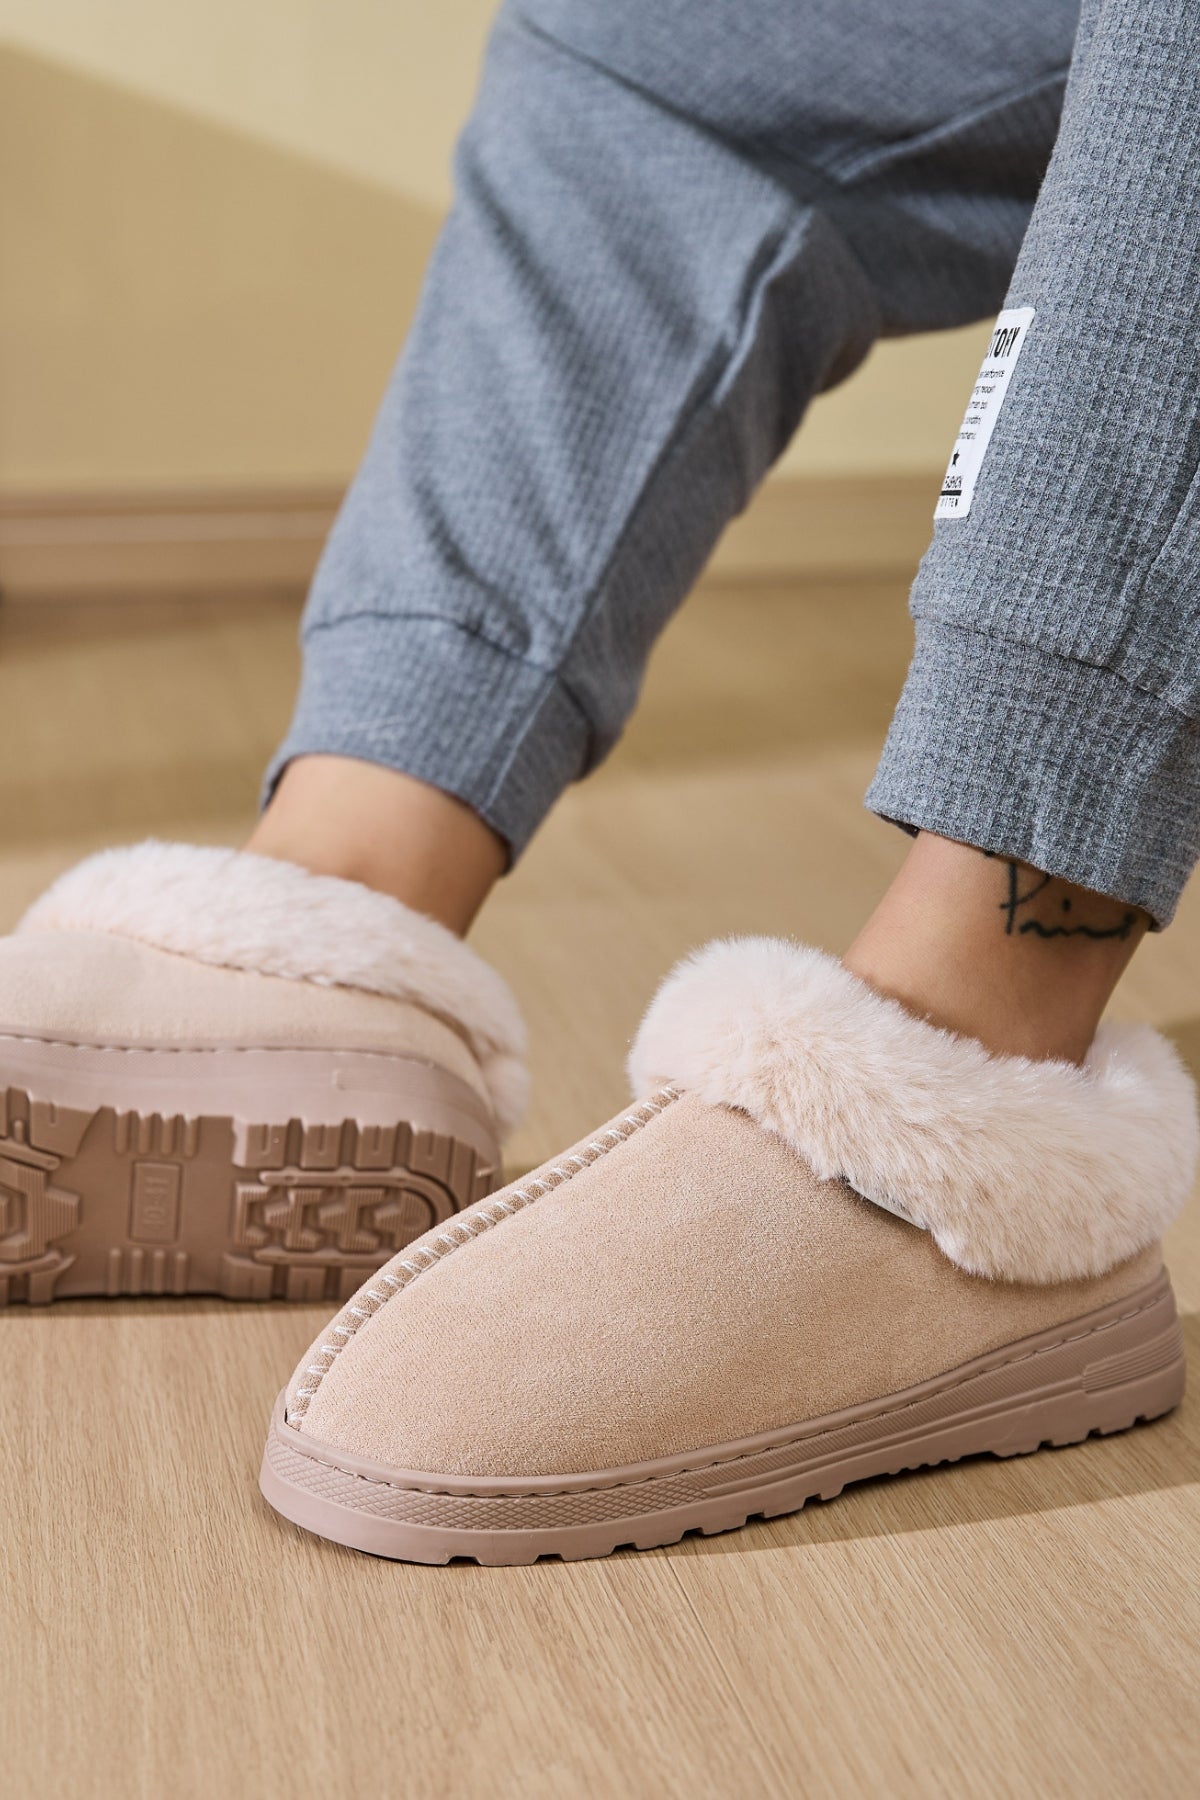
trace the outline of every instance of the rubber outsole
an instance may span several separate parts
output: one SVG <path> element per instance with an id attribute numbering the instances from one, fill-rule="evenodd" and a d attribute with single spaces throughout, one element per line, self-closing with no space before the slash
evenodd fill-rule
<path id="1" fill-rule="evenodd" d="M 216 1294 L 233 1300 L 343 1302 L 394 1252 L 456 1211 L 493 1191 L 499 1180 L 499 1146 L 480 1099 L 456 1077 L 424 1063 L 376 1053 L 278 1049 L 216 1050 L 71 1045 L 0 1034 L 0 1305 L 87 1296 Z"/>
<path id="2" fill-rule="evenodd" d="M 435 1565 L 462 1558 L 493 1566 L 605 1556 L 620 1548 L 660 1548 L 693 1533 L 710 1535 L 799 1510 L 811 1499 L 831 1500 L 851 1483 L 987 1453 L 1006 1457 L 1118 1431 L 1169 1412 L 1183 1395 L 1186 1374 L 1183 1343 L 1166 1273 L 1126 1299 L 994 1352 L 904 1391 L 784 1430 L 622 1469 L 560 1476 L 472 1479 L 394 1470 L 347 1455 L 287 1423 L 282 1394 L 276 1406 L 259 1476 L 262 1495 L 282 1517 L 321 1537 L 378 1556 Z"/>

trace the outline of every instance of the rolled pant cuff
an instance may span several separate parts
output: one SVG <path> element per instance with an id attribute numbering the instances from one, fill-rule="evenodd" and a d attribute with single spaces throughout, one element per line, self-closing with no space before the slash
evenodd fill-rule
<path id="1" fill-rule="evenodd" d="M 990 851 L 1019 858 L 1034 867 L 1145 909 L 1159 926 L 1168 923 L 1200 849 L 1200 735 L 1197 723 L 1109 670 L 963 627 L 920 620 L 914 657 L 866 803 L 873 811 L 911 830 L 926 830 Z"/>
<path id="2" fill-rule="evenodd" d="M 288 762 L 307 754 L 338 754 L 386 766 L 415 777 L 463 800 L 506 840 L 515 860 L 561 792 L 587 768 L 591 735 L 589 724 L 555 672 L 537 667 L 464 627 L 439 619 L 369 613 L 310 627 L 306 633 L 303 678 L 290 730 L 267 770 L 263 791 L 264 805 Z"/>

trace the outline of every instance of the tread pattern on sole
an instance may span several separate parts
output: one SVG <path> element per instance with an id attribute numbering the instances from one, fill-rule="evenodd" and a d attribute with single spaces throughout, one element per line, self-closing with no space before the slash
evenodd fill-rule
<path id="1" fill-rule="evenodd" d="M 23 1087 L 0 1087 L 0 1305 L 92 1294 L 115 1296 L 215 1293 L 233 1299 L 342 1303 L 385 1261 L 426 1230 L 494 1190 L 500 1171 L 465 1140 L 406 1124 L 308 1123 L 298 1118 L 270 1121 L 55 1106 Z"/>

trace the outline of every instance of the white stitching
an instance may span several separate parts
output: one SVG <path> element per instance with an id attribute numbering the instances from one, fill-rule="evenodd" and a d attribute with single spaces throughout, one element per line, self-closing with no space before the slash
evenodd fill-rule
<path id="1" fill-rule="evenodd" d="M 241 1055 L 269 1056 L 286 1055 L 324 1055 L 324 1051 L 300 1044 L 291 1045 L 249 1044 L 210 1045 L 198 1044 L 170 1045 L 137 1044 L 127 1045 L 97 1043 L 70 1039 L 47 1038 L 16 1032 L 0 1030 L 0 1044 L 26 1044 L 50 1048 L 93 1051 L 109 1056 L 140 1056 L 151 1057 Z M 367 1057 L 390 1064 L 421 1061 L 412 1055 L 364 1048 L 351 1052 L 357 1057 Z M 205 964 L 206 967 L 221 967 L 226 965 Z"/>
<path id="2" fill-rule="evenodd" d="M 602 1135 L 604 1141 L 591 1141 L 584 1150 L 566 1159 L 570 1166 L 555 1165 L 546 1175 L 521 1188 L 514 1188 L 508 1197 L 481 1204 L 477 1211 L 454 1222 L 464 1236 L 452 1237 L 445 1231 L 434 1240 L 446 1247 L 437 1252 L 423 1244 L 410 1261 L 404 1260 L 398 1266 L 408 1272 L 408 1281 L 387 1272 L 376 1277 L 388 1283 L 390 1292 L 378 1296 L 372 1289 L 363 1289 L 358 1298 L 375 1300 L 375 1305 L 366 1309 L 351 1303 L 343 1311 L 359 1320 L 359 1324 L 336 1323 L 329 1329 L 344 1340 L 341 1344 L 320 1346 L 329 1359 L 321 1374 L 311 1367 L 304 1372 L 316 1375 L 316 1386 L 296 1389 L 285 1415 L 285 1423 L 293 1426 L 304 1416 L 324 1374 L 352 1336 L 396 1293 L 463 1244 L 475 1241 L 479 1232 L 497 1226 L 528 1205 L 561 1186 L 661 1113 L 667 1105 L 680 1097 L 681 1090 L 668 1086 L 624 1116 L 620 1122 L 629 1128 L 624 1132 L 615 1126 Z"/>

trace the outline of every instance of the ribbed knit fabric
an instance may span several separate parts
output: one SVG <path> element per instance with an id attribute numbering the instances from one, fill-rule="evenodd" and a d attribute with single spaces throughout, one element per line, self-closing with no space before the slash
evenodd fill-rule
<path id="1" fill-rule="evenodd" d="M 1035 311 L 967 516 L 941 522 L 912 592 L 918 651 L 867 803 L 889 818 L 1011 855 L 1169 918 L 1200 849 L 1200 441 L 1195 349 L 1200 272 L 1200 9 L 1190 0 L 1086 0 L 1058 146 L 1034 207 L 1058 119 L 1074 6 L 1041 0 L 885 7 L 882 0 L 747 0 L 735 10 L 676 0 L 522 0 L 502 12 L 458 160 L 459 199 L 435 255 L 413 333 L 316 580 L 305 623 L 306 671 L 294 724 L 267 778 L 304 751 L 340 751 L 409 771 L 469 801 L 519 852 L 559 792 L 611 748 L 634 702 L 652 641 L 818 391 L 853 369 L 877 334 L 953 325 L 997 308 L 1024 236 L 1006 303 Z"/>
<path id="2" fill-rule="evenodd" d="M 813 394 L 847 375 L 879 335 L 961 325 L 999 307 L 1053 143 L 1076 19 L 1073 0 L 960 0 L 950 14 L 933 0 L 743 0 L 725 7 L 684 0 L 515 0 L 501 11 L 457 161 L 457 200 L 431 263 L 417 316 L 366 456 L 323 557 L 305 618 L 305 677 L 294 722 L 267 779 L 302 752 L 336 751 L 406 770 L 467 800 L 519 851 L 562 788 L 606 754 L 634 704 L 648 650 L 721 534 L 791 436 Z"/>
<path id="3" fill-rule="evenodd" d="M 459 197 L 434 258 L 412 336 L 316 580 L 305 624 L 306 670 L 295 722 L 270 774 L 303 751 L 335 750 L 404 769 L 465 798 L 519 851 L 563 787 L 595 765 L 620 734 L 655 636 L 817 392 L 852 369 L 878 334 L 953 325 L 985 313 L 1004 303 L 1035 311 L 967 516 L 940 522 L 912 592 L 918 651 L 867 803 L 886 816 L 1013 856 L 1169 918 L 1200 849 L 1200 430 L 1195 361 L 1200 278 L 1200 6 L 1189 0 L 1086 0 L 1057 149 L 1033 206 L 1056 130 L 1074 8 L 1048 0 L 886 7 L 881 0 L 746 0 L 735 10 L 680 0 L 523 0 L 502 12 L 458 160 Z"/>
<path id="4" fill-rule="evenodd" d="M 1194 721 L 1108 670 L 978 630 L 921 619 L 912 663 L 867 803 L 898 822 L 1021 859 L 1086 887 L 1143 907 L 1159 924 L 1168 921 L 1196 858 L 1196 828 L 1200 818 L 1200 748 Z"/>
<path id="5" fill-rule="evenodd" d="M 1200 849 L 1200 424 L 1196 357 L 1200 288 L 1200 8 L 1191 0 L 1087 0 L 1058 143 L 1005 303 L 1036 310 L 966 518 L 940 521 L 912 592 L 918 649 L 867 804 L 893 818 L 999 852 L 1145 907 L 1160 924 L 1168 920 Z"/>
<path id="6" fill-rule="evenodd" d="M 746 0 L 735 10 L 676 0 L 521 0 L 502 11 L 458 159 L 458 200 L 434 257 L 415 327 L 309 599 L 304 680 L 293 726 L 267 778 L 304 751 L 338 751 L 406 770 L 466 799 L 519 851 L 563 787 L 607 753 L 632 708 L 651 643 L 817 392 L 850 372 L 878 334 L 954 325 L 997 308 L 1024 236 L 1006 303 L 1035 311 L 967 516 L 941 522 L 912 592 L 918 649 L 867 804 L 886 816 L 1022 859 L 1168 918 L 1200 850 L 1200 442 L 1195 350 L 1200 271 L 1200 9 L 1190 0 L 1086 0 L 1054 161 L 1033 204 L 1055 134 L 1074 21 L 1070 0 L 964 0 L 951 16 L 928 0 L 896 10 L 879 0 Z"/>

